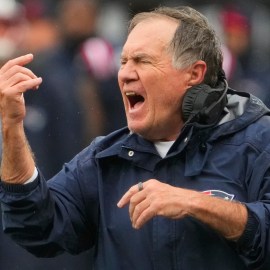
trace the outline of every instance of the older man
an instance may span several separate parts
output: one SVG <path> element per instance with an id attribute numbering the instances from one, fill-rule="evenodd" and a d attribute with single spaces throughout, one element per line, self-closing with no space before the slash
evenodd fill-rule
<path id="1" fill-rule="evenodd" d="M 205 19 L 200 13 L 189 7 L 169 8 L 163 7 L 151 12 L 141 13 L 135 16 L 130 24 L 127 40 L 123 48 L 118 79 L 125 107 L 128 126 L 105 137 L 100 137 L 68 163 L 57 175 L 47 182 L 35 166 L 35 162 L 23 131 L 25 112 L 23 93 L 29 89 L 37 89 L 42 81 L 24 66 L 34 58 L 30 54 L 7 62 L 0 71 L 1 106 L 3 145 L 1 198 L 6 232 L 21 245 L 38 256 L 54 256 L 63 250 L 74 254 L 95 247 L 95 269 L 219 269 L 269 269 L 270 264 L 269 247 L 270 191 L 269 168 L 270 161 L 269 148 L 270 135 L 268 109 L 255 97 L 228 89 L 222 70 L 222 56 L 219 44 L 214 32 Z"/>

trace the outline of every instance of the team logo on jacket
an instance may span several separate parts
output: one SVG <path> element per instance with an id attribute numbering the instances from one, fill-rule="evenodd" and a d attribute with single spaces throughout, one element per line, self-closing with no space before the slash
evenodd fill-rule
<path id="1" fill-rule="evenodd" d="M 223 191 L 219 190 L 208 190 L 204 191 L 201 193 L 215 197 L 223 198 L 225 200 L 232 201 L 235 195 L 227 193 Z"/>

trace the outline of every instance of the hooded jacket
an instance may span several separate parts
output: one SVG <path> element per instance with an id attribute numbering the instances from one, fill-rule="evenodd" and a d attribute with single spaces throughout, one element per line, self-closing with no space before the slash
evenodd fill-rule
<path id="1" fill-rule="evenodd" d="M 228 101 L 222 120 L 214 127 L 203 128 L 190 125 L 185 127 L 170 149 L 165 158 L 161 158 L 152 143 L 124 128 L 106 136 L 98 138 L 63 167 L 61 171 L 46 183 L 41 172 L 35 181 L 26 185 L 12 185 L 1 183 L 1 195 L 4 231 L 8 234 L 19 244 L 37 256 L 50 257 L 65 251 L 76 254 L 91 248 L 95 248 L 94 269 L 111 270 L 143 269 L 164 270 L 172 269 L 191 270 L 223 270 L 270 269 L 270 118 L 268 109 L 254 96 L 229 90 Z M 134 230 L 129 219 L 128 208 L 119 209 L 116 204 L 125 192 L 134 184 L 154 178 L 174 186 L 203 192 L 211 196 L 217 196 L 227 200 L 234 200 L 245 204 L 248 210 L 248 220 L 244 233 L 237 242 L 227 240 L 206 225 L 191 217 L 174 220 L 158 216 L 154 217 L 139 230 Z"/>

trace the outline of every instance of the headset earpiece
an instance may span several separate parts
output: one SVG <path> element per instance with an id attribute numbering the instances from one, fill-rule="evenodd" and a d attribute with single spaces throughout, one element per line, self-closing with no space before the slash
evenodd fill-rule
<path id="1" fill-rule="evenodd" d="M 220 117 L 227 102 L 227 97 L 226 95 L 228 87 L 227 81 L 222 77 L 216 88 L 212 88 L 208 85 L 202 84 L 192 87 L 188 89 L 183 99 L 182 106 L 182 110 L 183 120 L 186 122 L 195 122 L 201 125 L 210 126 L 216 124 L 220 118 Z"/>

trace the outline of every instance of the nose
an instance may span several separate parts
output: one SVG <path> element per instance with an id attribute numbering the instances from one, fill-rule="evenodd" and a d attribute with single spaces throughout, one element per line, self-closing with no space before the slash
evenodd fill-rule
<path id="1" fill-rule="evenodd" d="M 118 72 L 118 79 L 119 83 L 128 83 L 134 81 L 138 79 L 138 74 L 134 64 L 133 65 L 131 61 L 129 61 L 124 64 L 122 64 Z"/>

